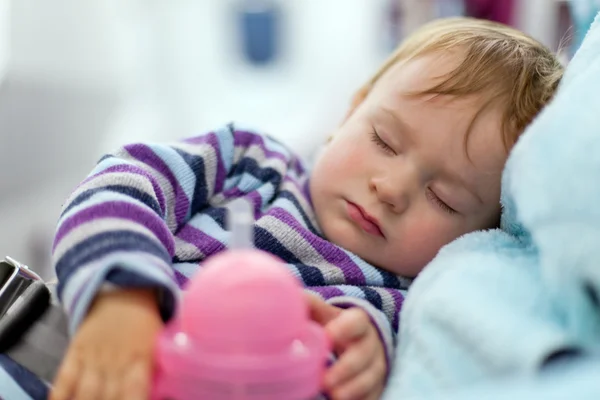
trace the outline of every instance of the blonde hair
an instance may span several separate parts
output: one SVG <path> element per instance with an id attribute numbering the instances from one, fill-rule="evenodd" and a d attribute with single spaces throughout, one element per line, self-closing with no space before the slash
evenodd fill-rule
<path id="1" fill-rule="evenodd" d="M 456 18 L 439 19 L 424 25 L 408 37 L 396 50 L 361 90 L 362 96 L 367 96 L 370 90 L 376 83 L 392 66 L 436 51 L 459 50 L 465 53 L 461 63 L 438 84 L 414 95 L 424 95 L 429 94 L 459 96 L 483 93 L 486 97 L 484 104 L 475 117 L 492 104 L 505 104 L 502 123 L 503 139 L 507 151 L 511 148 L 525 128 L 552 98 L 562 77 L 564 68 L 553 52 L 536 40 L 513 28 L 490 21 L 462 17 Z"/>

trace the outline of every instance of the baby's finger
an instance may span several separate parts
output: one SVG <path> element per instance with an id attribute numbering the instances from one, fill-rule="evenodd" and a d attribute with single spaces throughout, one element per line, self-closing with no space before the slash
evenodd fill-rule
<path id="1" fill-rule="evenodd" d="M 339 308 L 329 304 L 325 301 L 316 295 L 309 292 L 305 292 L 305 297 L 307 301 L 309 308 L 310 316 L 312 320 L 322 325 L 325 325 L 338 316 L 343 310 Z"/>
<path id="2" fill-rule="evenodd" d="M 345 310 L 336 318 L 326 325 L 326 331 L 336 347 L 343 347 L 347 344 L 356 340 L 357 340 L 366 335 L 371 327 L 371 322 L 366 312 L 359 308 L 350 308 L 352 309 Z"/>
<path id="3" fill-rule="evenodd" d="M 98 400 L 102 398 L 102 379 L 99 372 L 95 369 L 91 369 L 88 367 L 82 372 L 75 392 L 74 399 Z"/>
<path id="4" fill-rule="evenodd" d="M 79 361 L 77 357 L 72 355 L 67 354 L 56 376 L 49 398 L 49 400 L 68 400 L 72 399 L 77 386 L 81 370 Z"/>
<path id="5" fill-rule="evenodd" d="M 124 376 L 122 382 L 122 398 L 130 400 L 147 400 L 150 396 L 150 377 L 151 371 L 149 362 L 139 361 L 134 363 Z"/>
<path id="6" fill-rule="evenodd" d="M 333 389 L 334 387 L 342 385 L 356 376 L 360 374 L 374 363 L 376 354 L 376 347 L 377 343 L 372 340 L 365 339 L 355 343 L 348 348 L 340 357 L 338 361 L 326 372 L 325 379 L 325 385 L 327 389 Z"/>
<path id="7" fill-rule="evenodd" d="M 376 369 L 369 368 L 357 376 L 329 392 L 330 396 L 332 400 L 353 400 L 378 399 L 382 392 L 383 384 L 380 376 Z"/>

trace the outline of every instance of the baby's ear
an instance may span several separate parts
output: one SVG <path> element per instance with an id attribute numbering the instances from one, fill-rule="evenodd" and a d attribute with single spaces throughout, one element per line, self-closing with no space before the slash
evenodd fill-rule
<path id="1" fill-rule="evenodd" d="M 366 84 L 368 85 L 365 85 L 355 93 L 352 99 L 350 108 L 347 113 L 344 119 L 345 120 L 347 120 L 364 100 L 365 100 L 369 93 L 371 89 L 371 84 Z"/>

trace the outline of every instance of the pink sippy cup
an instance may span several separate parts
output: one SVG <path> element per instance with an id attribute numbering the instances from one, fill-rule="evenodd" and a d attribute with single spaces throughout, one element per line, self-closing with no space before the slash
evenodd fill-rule
<path id="1" fill-rule="evenodd" d="M 152 399 L 160 400 L 307 400 L 319 395 L 321 379 L 329 352 L 329 345 L 322 327 L 310 320 L 302 286 L 280 261 L 270 254 L 252 249 L 251 237 L 253 217 L 246 202 L 241 200 L 232 203 L 229 215 L 232 237 L 231 251 L 224 252 L 210 258 L 200 272 L 190 281 L 177 314 L 158 338 L 156 349 L 156 372 Z"/>

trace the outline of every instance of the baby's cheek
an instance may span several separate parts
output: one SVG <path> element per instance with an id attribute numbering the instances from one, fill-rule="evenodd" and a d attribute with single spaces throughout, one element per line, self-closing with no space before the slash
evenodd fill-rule
<path id="1" fill-rule="evenodd" d="M 349 221 L 345 220 L 339 216 L 330 214 L 325 219 L 323 229 L 325 235 L 329 241 L 348 250 L 355 252 L 357 251 L 356 240 L 355 236 L 356 236 L 354 228 Z"/>
<path id="2" fill-rule="evenodd" d="M 315 167 L 313 170 L 311 179 L 318 182 L 321 190 L 326 190 L 333 184 L 339 185 L 339 181 L 340 177 L 343 173 L 344 167 L 343 169 L 344 164 L 340 156 L 330 152 L 323 155 L 323 157 Z"/>
<path id="3" fill-rule="evenodd" d="M 389 270 L 397 274 L 410 277 L 416 276 L 436 255 L 441 248 L 453 239 L 448 227 L 443 224 L 437 224 L 423 220 L 423 222 L 414 224 L 406 229 L 400 237 L 393 243 L 389 243 L 389 252 L 386 252 L 386 264 L 390 266 Z"/>

